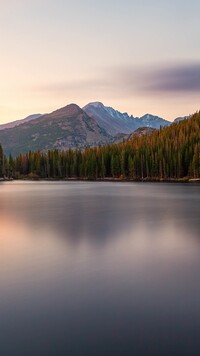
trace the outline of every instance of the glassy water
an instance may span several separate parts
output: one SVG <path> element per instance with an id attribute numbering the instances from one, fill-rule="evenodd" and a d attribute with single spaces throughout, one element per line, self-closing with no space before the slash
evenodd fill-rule
<path id="1" fill-rule="evenodd" d="M 0 356 L 80 356 L 128 355 L 139 356 L 186 355 L 191 356 L 200 354 L 200 185 L 131 183 L 23 182 L 0 183 Z"/>

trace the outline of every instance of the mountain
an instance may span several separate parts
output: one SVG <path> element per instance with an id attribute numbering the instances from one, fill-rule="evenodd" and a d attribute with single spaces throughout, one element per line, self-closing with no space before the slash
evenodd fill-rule
<path id="1" fill-rule="evenodd" d="M 152 115 L 148 114 L 145 115 L 140 118 L 130 116 L 126 113 L 122 113 L 110 107 L 105 106 L 99 102 L 93 102 L 95 103 L 90 103 L 83 107 L 83 110 L 97 122 L 99 126 L 103 128 L 111 135 L 115 135 L 120 133 L 129 134 L 136 130 L 137 128 L 142 127 L 150 127 L 158 129 L 161 126 L 167 126 L 171 124 L 171 122 L 163 119 L 157 116 Z"/>
<path id="2" fill-rule="evenodd" d="M 173 122 L 175 123 L 185 120 L 189 119 L 191 116 L 192 115 L 188 115 L 190 116 L 178 117 L 176 119 L 175 118 Z"/>
<path id="3" fill-rule="evenodd" d="M 146 135 L 150 135 L 151 134 L 155 131 L 157 130 L 157 129 L 150 127 L 140 127 L 134 131 L 130 134 L 117 134 L 113 139 L 113 143 L 120 143 L 132 140 L 133 139 Z"/>
<path id="4" fill-rule="evenodd" d="M 129 117 L 127 113 L 120 113 L 119 111 L 112 109 L 114 108 L 104 106 L 102 103 L 98 102 L 93 102 L 95 103 L 90 103 L 83 107 L 83 110 L 91 117 L 103 128 L 111 135 L 115 135 L 119 133 L 125 133 L 125 134 L 133 132 L 137 127 L 136 126 L 133 117 Z"/>
<path id="5" fill-rule="evenodd" d="M 13 128 L 22 124 L 38 118 L 43 115 L 41 114 L 33 114 L 31 115 L 30 115 L 23 119 L 17 120 L 14 121 L 6 124 L 1 124 L 0 126 L 0 130 L 3 130 L 9 128 Z"/>
<path id="6" fill-rule="evenodd" d="M 140 137 L 145 135 L 149 135 L 153 133 L 155 130 L 156 132 L 156 129 L 151 127 L 141 127 L 137 129 L 134 132 L 129 135 L 128 135 L 127 139 L 130 140 L 135 138 L 136 137 Z"/>
<path id="7" fill-rule="evenodd" d="M 104 106 L 101 102 L 88 103 L 83 109 L 75 104 L 68 105 L 49 114 L 37 114 L 28 116 L 24 119 L 15 121 L 7 124 L 0 125 L 0 142 L 3 146 L 5 154 L 11 154 L 15 156 L 20 153 L 24 153 L 30 150 L 35 151 L 40 150 L 57 149 L 78 148 L 82 149 L 86 146 L 90 147 L 122 142 L 124 140 L 129 139 L 129 135 L 136 131 L 136 135 L 142 134 L 147 131 L 143 128 L 149 128 L 158 129 L 162 126 L 168 126 L 172 123 L 157 116 L 147 114 L 139 118 L 130 116 L 126 113 L 122 113 L 110 107 Z M 177 118 L 175 121 L 181 120 L 181 118 Z M 143 129 L 137 132 L 136 129 Z"/>
<path id="8" fill-rule="evenodd" d="M 4 171 L 6 177 L 23 177 L 25 176 L 43 178 L 67 178 L 90 179 L 94 180 L 101 179 L 163 181 L 185 181 L 190 180 L 194 182 L 200 181 L 200 163 L 199 159 L 200 127 L 200 112 L 193 115 L 190 119 L 175 123 L 160 130 L 149 128 L 138 128 L 129 139 L 117 144 L 96 148 L 90 148 L 72 153 L 68 150 L 61 153 L 52 151 L 48 154 L 44 152 L 34 152 L 30 155 L 21 155 L 9 164 L 8 159 L 4 161 Z"/>
<path id="9" fill-rule="evenodd" d="M 164 119 L 157 116 L 156 116 L 149 114 L 145 114 L 145 115 L 137 119 L 138 128 L 141 127 L 150 127 L 155 129 L 159 129 L 161 125 L 162 127 L 171 125 L 171 121 L 168 121 Z"/>
<path id="10" fill-rule="evenodd" d="M 78 106 L 74 104 L 70 104 L 49 114 L 43 115 L 33 120 L 24 122 L 21 125 L 5 129 L 0 131 L 0 141 L 6 154 L 16 155 L 20 153 L 24 153 L 30 150 L 36 151 L 39 150 L 57 149 L 78 148 L 82 149 L 86 146 L 92 147 L 90 146 L 103 145 L 112 142 L 113 140 L 112 136 L 107 133 L 104 129 L 100 127 L 94 119 L 90 117 Z"/>

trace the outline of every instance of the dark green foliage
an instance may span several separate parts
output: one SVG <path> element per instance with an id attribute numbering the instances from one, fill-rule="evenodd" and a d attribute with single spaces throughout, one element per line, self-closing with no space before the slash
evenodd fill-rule
<path id="1" fill-rule="evenodd" d="M 185 177 L 196 178 L 200 177 L 200 113 L 197 113 L 191 118 L 142 136 L 135 136 L 131 139 L 122 143 L 93 148 L 86 148 L 82 151 L 69 149 L 64 151 L 55 150 L 44 152 L 30 152 L 24 155 L 20 155 L 15 159 L 9 158 L 6 162 L 6 169 L 8 176 L 26 176 L 44 178 L 63 178 L 94 179 L 114 178 L 140 180 L 143 179 L 149 180 L 160 179 L 166 180 L 173 179 L 181 179 Z M 3 154 L 1 153 L 0 159 L 1 175 L 2 171 Z"/>

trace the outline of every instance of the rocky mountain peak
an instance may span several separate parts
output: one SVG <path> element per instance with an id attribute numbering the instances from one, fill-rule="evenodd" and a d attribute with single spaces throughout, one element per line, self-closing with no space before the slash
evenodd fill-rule
<path id="1" fill-rule="evenodd" d="M 83 111 L 78 105 L 74 104 L 70 104 L 66 106 L 54 111 L 46 116 L 48 116 L 48 118 L 52 117 L 57 118 L 64 117 L 64 116 L 68 117 L 73 116 L 77 116 L 83 113 Z"/>
<path id="2" fill-rule="evenodd" d="M 98 102 L 94 102 L 88 103 L 85 107 L 84 105 L 83 110 L 88 109 L 86 108 L 92 107 L 98 109 L 105 109 L 105 107 L 103 103 L 101 102 L 96 101 Z"/>

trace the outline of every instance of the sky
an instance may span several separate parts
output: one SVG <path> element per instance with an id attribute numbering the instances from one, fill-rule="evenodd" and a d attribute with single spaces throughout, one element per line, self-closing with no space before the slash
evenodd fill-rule
<path id="1" fill-rule="evenodd" d="M 200 109 L 200 23 L 199 19 L 200 9 L 200 0 L 194 0 L 100 0 L 0 0 L 0 124 L 22 118 L 34 113 L 47 113 L 71 103 L 76 103 L 82 107 L 90 102 L 99 101 L 120 111 L 139 116 L 149 113 L 171 120 L 177 117 L 191 114 Z"/>

